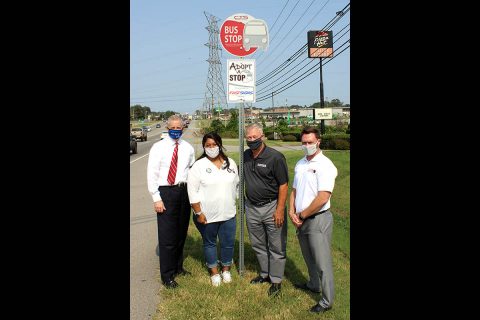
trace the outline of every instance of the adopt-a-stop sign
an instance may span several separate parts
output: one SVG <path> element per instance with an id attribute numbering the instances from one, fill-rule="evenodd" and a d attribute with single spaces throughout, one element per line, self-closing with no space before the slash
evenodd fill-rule
<path id="1" fill-rule="evenodd" d="M 243 34 L 245 23 L 249 20 L 253 20 L 254 17 L 247 14 L 239 13 L 231 16 L 226 19 L 222 25 L 220 29 L 220 40 L 222 45 L 225 50 L 233 55 L 242 57 L 254 53 L 257 49 L 257 47 L 253 47 L 246 51 L 243 47 Z"/>

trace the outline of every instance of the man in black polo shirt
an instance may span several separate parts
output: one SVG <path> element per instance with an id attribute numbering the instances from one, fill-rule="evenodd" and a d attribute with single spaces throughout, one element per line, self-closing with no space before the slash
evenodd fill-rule
<path id="1" fill-rule="evenodd" d="M 260 274 L 250 282 L 254 284 L 267 282 L 271 283 L 268 293 L 271 297 L 279 294 L 284 273 L 286 258 L 287 225 L 286 220 L 286 202 L 288 187 L 288 169 L 284 155 L 272 148 L 266 146 L 262 141 L 263 133 L 262 126 L 255 123 L 246 128 L 246 138 L 249 149 L 244 152 L 244 170 L 246 199 L 245 204 L 246 220 L 250 241 L 260 266 Z"/>

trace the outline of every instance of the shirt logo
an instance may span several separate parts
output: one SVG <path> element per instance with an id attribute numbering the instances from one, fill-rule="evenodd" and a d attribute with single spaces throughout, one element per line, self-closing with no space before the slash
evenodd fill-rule
<path id="1" fill-rule="evenodd" d="M 212 170 L 209 168 L 207 168 L 206 171 L 207 173 L 211 173 Z"/>
<path id="2" fill-rule="evenodd" d="M 266 168 L 266 164 L 264 164 L 258 163 L 257 166 Z"/>

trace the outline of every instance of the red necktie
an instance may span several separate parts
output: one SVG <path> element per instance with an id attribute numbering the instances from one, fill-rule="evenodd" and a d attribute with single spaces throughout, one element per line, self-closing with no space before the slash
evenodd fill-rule
<path id="1" fill-rule="evenodd" d="M 169 170 L 167 182 L 171 185 L 173 185 L 175 182 L 176 173 L 177 169 L 177 165 L 178 155 L 177 156 L 178 150 L 178 142 L 176 142 Z"/>

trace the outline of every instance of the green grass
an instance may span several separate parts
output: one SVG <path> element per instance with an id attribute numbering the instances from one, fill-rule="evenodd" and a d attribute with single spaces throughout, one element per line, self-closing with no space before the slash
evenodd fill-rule
<path id="1" fill-rule="evenodd" d="M 237 215 L 237 234 L 232 274 L 233 282 L 215 288 L 211 286 L 208 271 L 204 265 L 201 236 L 191 220 L 185 247 L 185 268 L 192 272 L 191 276 L 180 277 L 176 279 L 180 287 L 174 290 L 161 289 L 162 301 L 159 305 L 154 319 L 238 319 L 246 320 L 259 319 L 301 319 L 305 318 L 318 319 L 350 319 L 350 151 L 323 152 L 333 161 L 339 171 L 331 201 L 334 223 L 332 243 L 332 253 L 336 294 L 333 309 L 320 316 L 313 315 L 308 311 L 320 298 L 320 294 L 308 293 L 294 288 L 293 283 L 307 282 L 308 274 L 295 233 L 295 228 L 288 218 L 287 257 L 284 279 L 282 283 L 282 295 L 274 299 L 267 296 L 268 284 L 252 285 L 248 282 L 258 274 L 258 263 L 249 242 L 246 225 L 244 229 L 244 261 L 245 271 L 242 278 L 237 272 L 240 232 L 240 217 Z M 289 151 L 285 153 L 289 170 L 290 187 L 293 181 L 293 171 L 296 163 L 304 154 L 300 151 Z M 227 154 L 238 163 L 239 155 L 231 152 Z"/>

